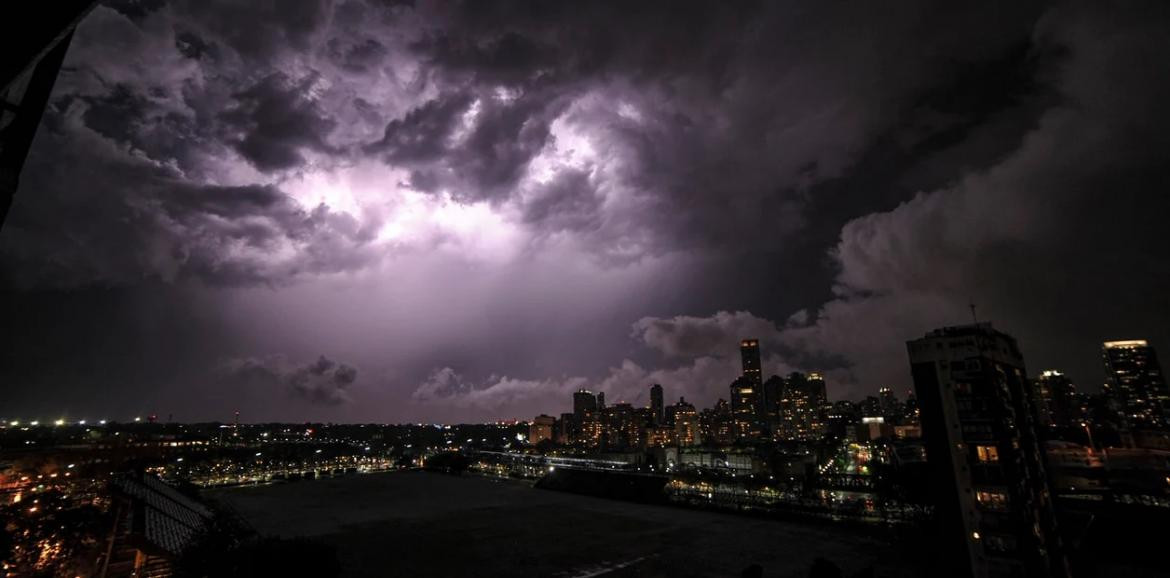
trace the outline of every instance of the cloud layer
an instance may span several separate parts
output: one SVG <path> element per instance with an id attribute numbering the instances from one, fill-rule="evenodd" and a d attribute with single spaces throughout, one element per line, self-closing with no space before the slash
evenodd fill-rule
<path id="1" fill-rule="evenodd" d="M 722 394 L 737 371 L 739 338 L 761 338 L 769 371 L 823 370 L 834 395 L 860 397 L 882 386 L 908 387 L 904 342 L 934 327 L 969 321 L 970 309 L 1020 338 L 1033 370 L 1058 365 L 1091 389 L 1100 378 L 1096 348 L 1103 338 L 1143 337 L 1168 347 L 1168 250 L 1161 231 L 1170 196 L 1168 8 L 1159 3 L 1033 5 L 1020 2 L 851 6 L 806 2 L 431 3 L 304 0 L 264 3 L 120 0 L 99 6 L 78 29 L 0 239 L 0 283 L 8 300 L 1 323 L 26 337 L 0 357 L 0 367 L 33 391 L 52 375 L 62 396 L 92 390 L 92 375 L 128 375 L 127 394 L 160 387 L 152 402 L 223 412 L 221 391 L 196 404 L 186 380 L 198 380 L 228 357 L 293 393 L 276 411 L 330 405 L 354 419 L 482 419 L 564 409 L 568 391 L 584 385 L 637 403 L 651 382 L 706 404 Z M 104 334 L 148 336 L 158 364 L 145 372 L 123 357 L 104 355 Z M 341 363 L 313 372 L 319 351 L 333 351 L 363 369 L 363 387 L 351 390 Z M 54 364 L 80 350 L 86 361 Z M 29 394 L 21 407 L 46 407 Z"/>
<path id="2" fill-rule="evenodd" d="M 298 364 L 290 362 L 285 356 L 276 355 L 260 359 L 252 358 L 227 360 L 222 365 L 222 372 L 225 379 L 242 384 L 275 385 L 281 387 L 292 397 L 314 404 L 333 406 L 351 402 L 349 389 L 357 380 L 357 371 L 354 367 L 337 362 L 322 355 L 312 362 Z"/>

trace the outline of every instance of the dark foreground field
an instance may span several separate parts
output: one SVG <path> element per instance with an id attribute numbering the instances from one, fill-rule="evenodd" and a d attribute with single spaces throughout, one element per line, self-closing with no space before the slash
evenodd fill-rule
<path id="1" fill-rule="evenodd" d="M 907 576 L 912 564 L 884 540 L 825 525 L 810 525 L 659 506 L 649 506 L 536 489 L 522 483 L 416 472 L 402 472 L 216 491 L 212 497 L 228 502 L 260 532 L 284 537 L 307 536 L 335 545 L 346 576 L 550 576 L 573 577 L 600 576 L 738 576 L 749 564 L 759 564 L 767 577 L 806 577 L 816 557 L 832 560 L 849 577 L 872 566 L 876 576 Z"/>

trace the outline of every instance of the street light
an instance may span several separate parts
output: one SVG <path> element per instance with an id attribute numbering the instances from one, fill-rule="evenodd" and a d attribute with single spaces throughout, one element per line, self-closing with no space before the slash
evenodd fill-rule
<path id="1" fill-rule="evenodd" d="M 1091 430 L 1087 422 L 1082 421 L 1081 425 L 1085 430 L 1087 434 L 1089 443 L 1089 454 L 1092 455 L 1094 451 L 1094 447 L 1095 445 L 1093 441 Z"/>

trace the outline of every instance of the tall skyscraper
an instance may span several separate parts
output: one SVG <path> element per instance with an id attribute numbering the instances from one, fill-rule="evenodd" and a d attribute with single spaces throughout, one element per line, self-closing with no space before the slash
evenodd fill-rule
<path id="1" fill-rule="evenodd" d="M 807 374 L 793 372 L 783 382 L 779 404 L 779 438 L 789 440 L 810 440 L 818 438 L 824 434 L 824 418 L 827 404 L 825 383 L 821 375 L 815 372 Z"/>
<path id="2" fill-rule="evenodd" d="M 1075 386 L 1069 378 L 1061 372 L 1056 370 L 1044 370 L 1036 379 L 1036 392 L 1041 398 L 1042 407 L 1040 409 L 1041 419 L 1047 418 L 1047 426 L 1066 427 L 1078 425 L 1081 416 Z"/>
<path id="3" fill-rule="evenodd" d="M 941 559 L 955 561 L 956 568 L 948 569 L 948 574 L 984 577 L 1068 577 L 1068 571 L 1056 523 L 1035 421 L 1035 407 L 1022 356 L 1015 340 L 986 323 L 938 329 L 907 344 L 926 446 L 942 547 L 954 550 L 941 552 Z"/>
<path id="4" fill-rule="evenodd" d="M 735 425 L 734 418 L 727 400 L 719 399 L 714 406 L 703 411 L 700 418 L 702 437 L 703 441 L 709 441 L 717 445 L 727 445 L 735 442 Z"/>
<path id="5" fill-rule="evenodd" d="M 606 409 L 606 405 L 605 396 L 604 392 L 598 392 L 596 398 L 597 411 L 603 411 Z"/>
<path id="6" fill-rule="evenodd" d="M 659 425 L 663 423 L 665 418 L 664 413 L 664 404 L 663 389 L 661 385 L 657 384 L 653 384 L 650 388 L 650 406 L 653 418 L 654 425 Z"/>
<path id="7" fill-rule="evenodd" d="M 582 389 L 573 394 L 573 413 L 579 420 L 589 414 L 593 414 L 597 412 L 597 399 L 592 392 Z"/>
<path id="8" fill-rule="evenodd" d="M 702 441 L 699 417 L 693 405 L 681 400 L 676 406 L 674 414 L 675 418 L 674 424 L 677 443 L 681 446 L 688 446 L 700 444 Z"/>
<path id="9" fill-rule="evenodd" d="M 763 384 L 759 343 L 757 339 L 743 339 L 740 344 L 742 363 L 743 375 L 751 384 L 754 388 L 759 389 Z"/>
<path id="10" fill-rule="evenodd" d="M 813 407 L 815 412 L 812 418 L 815 420 L 814 429 L 818 429 L 821 423 L 831 407 L 831 405 L 828 401 L 826 384 L 822 375 L 818 372 L 810 372 L 807 377 L 807 385 L 810 402 Z"/>
<path id="11" fill-rule="evenodd" d="M 738 439 L 748 439 L 753 438 L 759 433 L 760 425 L 760 401 L 762 386 L 757 387 L 747 374 L 734 380 L 730 386 L 730 408 L 733 415 L 735 426 L 735 434 Z"/>
<path id="12" fill-rule="evenodd" d="M 775 422 L 779 419 L 780 411 L 780 403 L 785 385 L 784 379 L 777 375 L 772 375 L 763 385 L 764 412 L 768 419 L 769 423 Z"/>
<path id="13" fill-rule="evenodd" d="M 1154 349 L 1144 340 L 1107 341 L 1103 345 L 1103 357 L 1107 379 L 1105 389 L 1109 396 L 1117 401 L 1124 415 L 1124 421 L 1131 427 L 1157 427 L 1169 425 L 1166 413 L 1170 406 L 1170 394 Z"/>
<path id="14" fill-rule="evenodd" d="M 892 388 L 888 387 L 883 387 L 879 389 L 879 401 L 881 414 L 885 419 L 887 423 L 895 423 L 901 416 L 902 410 Z"/>

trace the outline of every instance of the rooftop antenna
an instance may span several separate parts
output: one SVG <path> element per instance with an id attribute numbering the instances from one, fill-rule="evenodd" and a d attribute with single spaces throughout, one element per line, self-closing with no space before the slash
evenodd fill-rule
<path id="1" fill-rule="evenodd" d="M 969 302 L 969 307 L 971 312 L 972 318 L 974 324 L 978 324 L 978 320 L 976 312 L 976 306 L 973 301 Z"/>

